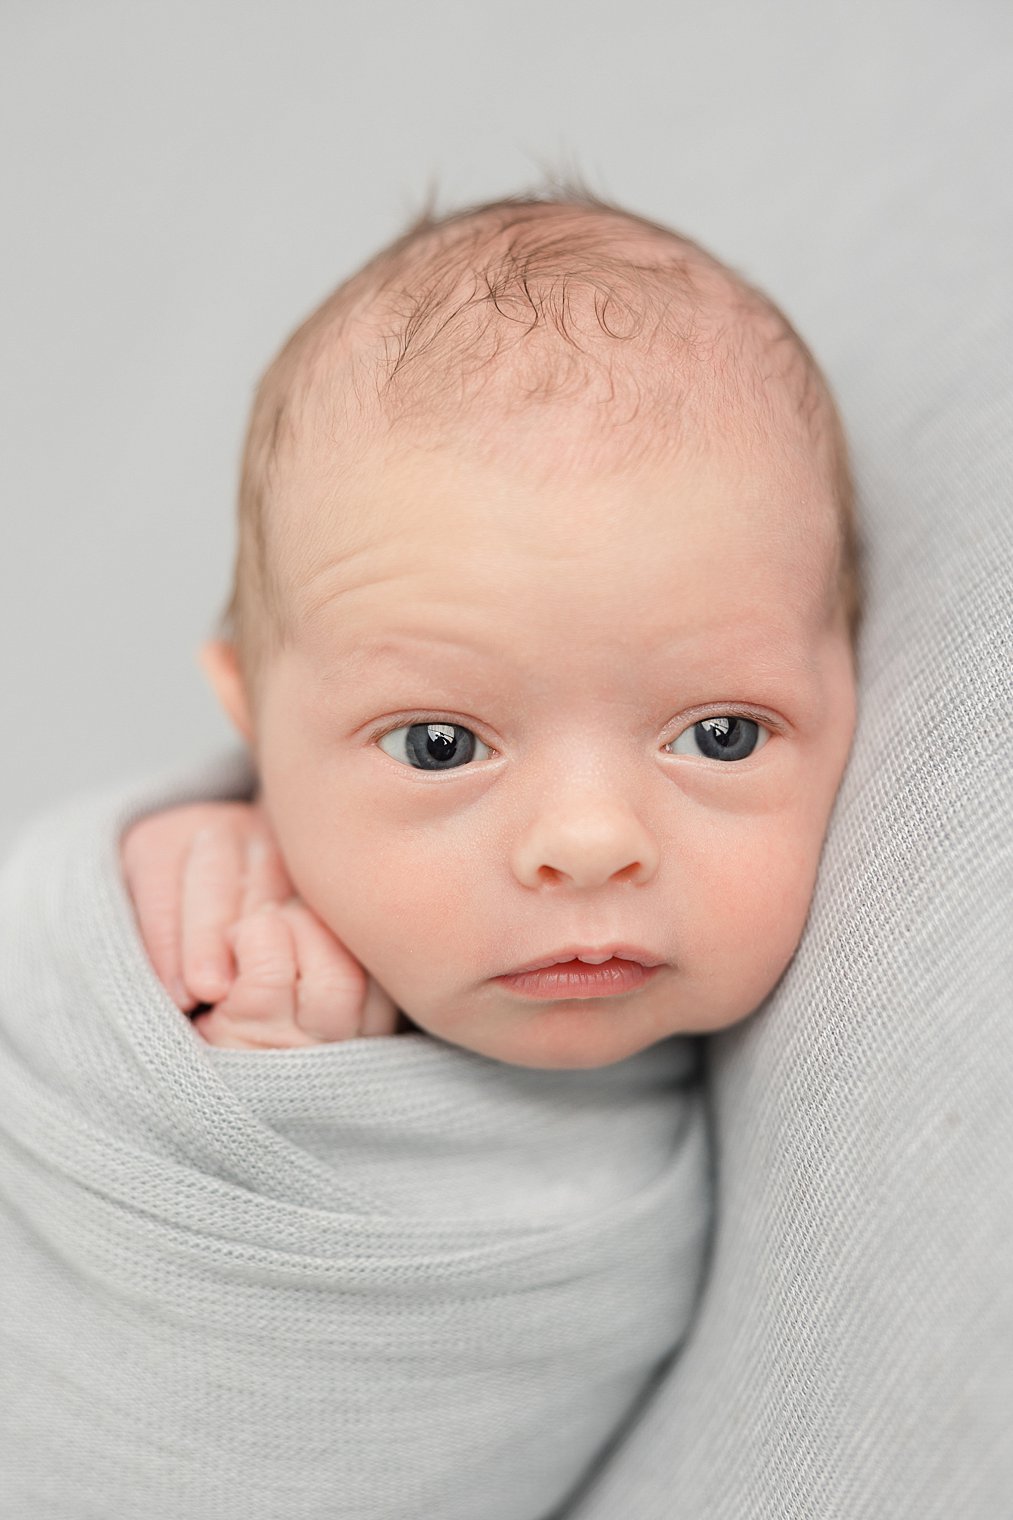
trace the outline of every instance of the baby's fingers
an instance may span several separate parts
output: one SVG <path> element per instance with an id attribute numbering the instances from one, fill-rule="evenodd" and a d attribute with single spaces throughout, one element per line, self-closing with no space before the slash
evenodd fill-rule
<path id="1" fill-rule="evenodd" d="M 293 896 L 295 890 L 266 820 L 256 807 L 250 812 L 250 833 L 246 847 L 245 872 L 240 912 L 242 916 L 252 915 L 268 902 L 283 904 Z"/>
<path id="2" fill-rule="evenodd" d="M 187 991 L 182 979 L 181 914 L 181 891 L 185 863 L 194 833 L 215 809 L 202 805 L 192 805 L 146 816 L 129 828 L 121 841 L 121 859 L 124 878 L 139 926 L 144 947 L 158 977 L 182 1010 L 193 1008 L 196 999 Z"/>
<path id="3" fill-rule="evenodd" d="M 222 1000 L 231 983 L 234 967 L 226 931 L 235 921 L 251 917 L 268 903 L 282 904 L 292 896 L 294 889 L 267 822 L 258 808 L 245 806 L 218 816 L 195 836 L 187 859 L 182 891 L 181 937 L 184 979 L 200 1000 L 211 1003 Z"/>
<path id="4" fill-rule="evenodd" d="M 299 1033 L 294 1020 L 298 967 L 292 930 L 279 907 L 269 906 L 252 916 L 243 919 L 234 926 L 232 938 L 238 973 L 229 993 L 210 1010 L 192 1020 L 199 1034 L 211 1044 L 239 1048 L 283 1048 L 317 1042 Z"/>
<path id="5" fill-rule="evenodd" d="M 295 1022 L 302 1032 L 317 1041 L 338 1041 L 356 1038 L 361 1032 L 362 1017 L 369 979 L 364 968 L 305 904 L 293 899 L 284 906 L 282 913 L 292 929 L 300 975 L 296 989 Z"/>
<path id="6" fill-rule="evenodd" d="M 233 960 L 226 937 L 227 928 L 239 917 L 245 870 L 245 844 L 237 821 L 230 819 L 209 823 L 195 834 L 183 870 L 180 935 L 183 978 L 187 987 L 200 1001 L 213 1003 L 225 996 L 233 977 Z"/>
<path id="7" fill-rule="evenodd" d="M 229 932 L 237 964 L 237 976 L 226 997 L 193 1021 L 198 1033 L 211 1044 L 247 1049 L 284 1049 L 352 1039 L 364 1035 L 395 1034 L 397 1029 L 397 1010 L 385 992 L 307 906 L 293 898 L 279 907 L 271 904 L 238 922 Z"/>

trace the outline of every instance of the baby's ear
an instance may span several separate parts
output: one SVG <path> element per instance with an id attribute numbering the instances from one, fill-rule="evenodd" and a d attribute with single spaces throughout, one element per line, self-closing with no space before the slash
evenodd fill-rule
<path id="1" fill-rule="evenodd" d="M 220 640 L 214 640 L 203 644 L 198 653 L 198 660 L 214 691 L 220 704 L 234 725 L 248 742 L 252 744 L 253 736 L 245 690 L 234 645 Z"/>

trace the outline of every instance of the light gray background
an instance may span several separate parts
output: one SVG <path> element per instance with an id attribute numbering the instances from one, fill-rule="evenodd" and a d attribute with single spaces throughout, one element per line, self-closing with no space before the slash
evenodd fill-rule
<path id="1" fill-rule="evenodd" d="M 234 540 L 234 495 L 241 430 L 257 375 L 290 329 L 335 283 L 402 227 L 435 176 L 446 207 L 528 188 L 543 161 L 579 168 L 597 190 L 694 235 L 769 289 L 796 320 L 837 382 L 849 424 L 875 426 L 850 400 L 863 373 L 883 360 L 882 334 L 863 318 L 863 287 L 884 279 L 912 205 L 931 233 L 936 174 L 947 189 L 938 217 L 950 233 L 967 218 L 967 278 L 974 279 L 976 227 L 980 229 L 981 144 L 946 112 L 967 112 L 966 96 L 949 88 L 973 64 L 985 88 L 1000 88 L 1013 9 L 1002 0 L 865 4 L 770 0 L 746 11 L 714 0 L 550 0 L 334 3 L 5 2 L 0 12 L 2 74 L 2 460 L 0 852 L 22 818 L 54 798 L 195 758 L 231 737 L 194 660 L 226 595 Z M 902 194 L 877 168 L 929 127 L 942 146 L 931 173 Z M 828 295 L 843 286 L 853 294 L 854 322 L 827 323 Z M 972 141 L 979 159 L 964 205 L 961 155 Z M 898 279 L 894 348 L 905 332 L 904 279 Z M 994 176 L 1009 175 L 1008 145 L 994 144 Z M 849 236 L 857 206 L 862 239 Z M 834 60 L 830 86 L 818 64 Z"/>

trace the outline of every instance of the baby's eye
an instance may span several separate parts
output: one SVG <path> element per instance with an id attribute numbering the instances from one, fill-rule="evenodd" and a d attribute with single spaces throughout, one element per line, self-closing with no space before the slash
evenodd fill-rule
<path id="1" fill-rule="evenodd" d="M 487 752 L 477 758 L 486 758 L 491 751 L 465 726 L 445 721 L 412 723 L 388 732 L 377 741 L 384 752 L 416 769 L 435 772 L 460 768 L 475 757 L 476 745 Z"/>
<path id="2" fill-rule="evenodd" d="M 377 741 L 379 747 L 392 757 L 414 768 L 434 773 L 461 768 L 476 757 L 477 748 L 485 751 L 476 758 L 487 758 L 491 751 L 472 731 L 462 725 L 445 721 L 410 723 L 388 732 Z M 769 734 L 758 722 L 741 716 L 721 715 L 701 720 L 686 730 L 666 747 L 671 753 L 692 755 L 720 761 L 736 761 L 748 758 L 767 741 Z"/>
<path id="3" fill-rule="evenodd" d="M 746 717 L 729 714 L 710 717 L 692 725 L 666 747 L 672 753 L 698 755 L 702 753 L 705 758 L 722 761 L 734 761 L 748 758 L 767 741 L 769 734 L 759 723 Z"/>

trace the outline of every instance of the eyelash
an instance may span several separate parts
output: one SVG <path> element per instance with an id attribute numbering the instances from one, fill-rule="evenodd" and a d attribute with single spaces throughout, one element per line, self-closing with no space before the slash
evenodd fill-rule
<path id="1" fill-rule="evenodd" d="M 749 708 L 728 707 L 701 710 L 687 721 L 684 727 L 670 737 L 665 745 L 674 743 L 697 724 L 718 717 L 744 718 L 755 723 L 771 737 L 783 732 L 782 725 L 778 724 L 768 715 Z M 465 722 L 462 718 L 449 715 L 423 711 L 418 713 L 403 715 L 397 723 L 374 732 L 369 739 L 372 744 L 403 728 L 425 723 L 440 723 L 465 728 L 490 749 L 495 749 L 488 741 L 484 740 L 470 722 Z"/>

